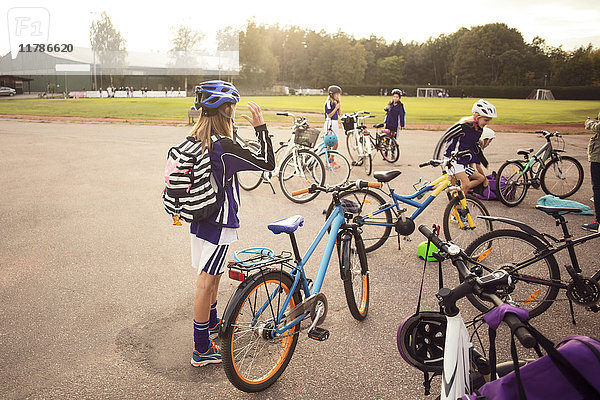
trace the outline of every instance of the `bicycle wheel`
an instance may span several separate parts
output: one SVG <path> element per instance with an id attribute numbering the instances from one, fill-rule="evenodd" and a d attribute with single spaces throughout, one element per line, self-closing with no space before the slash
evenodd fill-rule
<path id="1" fill-rule="evenodd" d="M 354 203 L 359 206 L 359 211 L 353 215 L 353 221 L 359 224 L 362 231 L 361 237 L 367 253 L 375 250 L 382 246 L 389 237 L 392 230 L 392 213 L 390 207 L 376 215 L 368 216 L 373 213 L 388 206 L 382 196 L 372 190 L 366 189 L 357 189 L 343 193 L 340 197 L 341 200 L 345 199 Z M 334 207 L 332 202 L 327 209 L 326 217 L 328 218 Z"/>
<path id="2" fill-rule="evenodd" d="M 346 135 L 346 143 L 349 156 L 352 162 L 359 162 L 360 153 L 359 149 L 359 145 L 356 134 L 352 132 Z"/>
<path id="3" fill-rule="evenodd" d="M 500 168 L 497 175 L 496 188 L 499 200 L 505 205 L 509 207 L 514 207 L 523 201 L 528 190 L 527 177 L 523 170 L 523 166 L 520 162 L 512 161 L 507 161 Z"/>
<path id="4" fill-rule="evenodd" d="M 380 140 L 380 145 L 379 149 L 381 154 L 385 161 L 391 163 L 395 163 L 400 157 L 400 149 L 398 144 L 396 140 L 390 135 L 384 135 Z"/>
<path id="5" fill-rule="evenodd" d="M 283 162 L 280 168 L 279 175 L 279 180 L 281 188 L 285 196 L 290 200 L 296 203 L 305 203 L 317 197 L 320 192 L 308 193 L 298 196 L 292 196 L 292 192 L 310 187 L 313 184 L 323 185 L 325 181 L 325 168 L 318 155 L 312 151 L 307 149 L 295 149 Z"/>
<path id="6" fill-rule="evenodd" d="M 454 197 L 447 205 L 443 215 L 443 225 L 444 235 L 447 241 L 451 240 L 463 248 L 469 244 L 479 236 L 493 229 L 491 221 L 477 218 L 479 216 L 489 216 L 489 212 L 483 203 L 479 199 L 467 194 L 466 199 L 468 210 L 464 210 L 458 197 Z M 470 228 L 467 215 L 467 211 L 471 217 L 475 226 L 474 228 Z M 461 220 L 462 227 L 458 224 Z"/>
<path id="7" fill-rule="evenodd" d="M 348 181 L 350 174 L 350 163 L 346 157 L 337 151 L 333 150 L 328 150 L 319 155 L 319 156 L 325 168 L 325 183 L 331 186 L 335 186 L 343 184 Z M 328 162 L 328 158 L 333 160 L 339 167 L 335 168 Z"/>
<path id="8" fill-rule="evenodd" d="M 256 189 L 261 183 L 263 179 L 263 171 L 240 171 L 237 173 L 237 177 L 240 187 L 245 190 L 250 191 Z M 254 142 L 249 142 L 248 147 L 253 153 L 257 153 L 260 149 L 259 143 Z"/>
<path id="9" fill-rule="evenodd" d="M 369 281 L 368 268 L 366 254 L 360 234 L 353 232 L 350 236 L 350 240 L 343 240 L 341 244 L 341 262 L 343 267 L 348 273 L 347 279 L 343 281 L 346 299 L 350 312 L 355 319 L 360 321 L 365 319 L 368 313 L 369 299 Z"/>
<path id="10" fill-rule="evenodd" d="M 560 156 L 559 158 L 553 159 L 547 163 L 542 172 L 540 177 L 542 190 L 547 194 L 551 194 L 560 198 L 565 198 L 570 196 L 577 192 L 583 183 L 584 173 L 582 165 L 575 158 L 568 156 Z"/>
<path id="11" fill-rule="evenodd" d="M 555 258 L 552 254 L 537 262 L 520 269 L 518 265 L 523 262 L 534 257 L 545 248 L 544 244 L 536 238 L 521 231 L 505 229 L 489 232 L 479 237 L 465 249 L 465 253 L 482 263 L 489 272 L 499 269 L 504 269 L 511 275 L 515 286 L 514 290 L 509 293 L 505 293 L 500 297 L 516 302 L 518 306 L 529 310 L 531 318 L 539 315 L 548 309 L 557 296 L 559 289 L 553 286 L 544 285 L 544 282 L 560 282 L 560 271 Z M 486 302 L 474 295 L 468 295 L 468 300 L 483 313 L 492 308 L 492 303 Z"/>
<path id="12" fill-rule="evenodd" d="M 235 293 L 231 300 L 238 299 L 234 304 L 228 304 L 228 308 L 233 307 L 232 317 L 225 328 L 222 346 L 222 353 L 224 369 L 228 378 L 235 387 L 246 392 L 257 392 L 266 389 L 276 381 L 286 368 L 292 356 L 296 346 L 300 329 L 300 324 L 295 325 L 281 335 L 273 338 L 272 334 L 276 318 L 294 282 L 288 273 L 277 271 L 270 271 L 261 276 L 256 275 L 254 279 L 250 278 L 251 283 L 240 289 L 242 293 Z M 297 290 L 292 296 L 286 309 L 286 313 L 302 301 Z"/>

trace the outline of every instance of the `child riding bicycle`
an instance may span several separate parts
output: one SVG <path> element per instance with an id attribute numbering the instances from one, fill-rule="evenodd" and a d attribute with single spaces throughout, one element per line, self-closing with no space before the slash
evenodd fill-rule
<path id="1" fill-rule="evenodd" d="M 468 190 L 477 186 L 483 183 L 484 187 L 488 185 L 487 179 L 481 168 L 482 163 L 487 163 L 484 158 L 479 144 L 484 128 L 490 123 L 492 119 L 497 117 L 496 108 L 490 103 L 482 99 L 473 104 L 472 111 L 473 115 L 462 119 L 457 123 L 448 129 L 445 135 L 449 138 L 446 143 L 446 150 L 444 154 L 444 159 L 449 159 L 452 153 L 458 151 L 470 150 L 471 154 L 460 159 L 450 167 L 450 171 L 453 176 L 453 181 L 460 180 L 463 192 L 467 193 Z"/>

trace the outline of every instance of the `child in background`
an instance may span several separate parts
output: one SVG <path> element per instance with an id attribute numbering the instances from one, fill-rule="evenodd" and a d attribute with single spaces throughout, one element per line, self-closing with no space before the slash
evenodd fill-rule
<path id="1" fill-rule="evenodd" d="M 405 119 L 406 111 L 404 106 L 402 102 L 400 101 L 402 92 L 398 89 L 393 89 L 391 93 L 392 93 L 392 99 L 384 109 L 386 111 L 386 115 L 384 121 L 384 128 L 389 129 L 393 137 L 396 137 L 396 134 L 399 128 L 404 130 L 405 124 Z"/>
<path id="2" fill-rule="evenodd" d="M 339 129 L 338 121 L 340 113 L 340 107 L 341 93 L 342 91 L 340 87 L 336 85 L 331 85 L 328 89 L 328 97 L 324 106 L 325 117 L 324 130 L 325 135 L 330 134 L 337 136 Z M 333 156 L 330 156 L 329 162 L 332 168 L 340 168 L 340 165 L 335 162 Z M 339 141 L 331 148 L 335 151 L 338 147 Z"/>

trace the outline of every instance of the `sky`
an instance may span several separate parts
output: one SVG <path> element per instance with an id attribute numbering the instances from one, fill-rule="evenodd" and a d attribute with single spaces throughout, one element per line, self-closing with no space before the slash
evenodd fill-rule
<path id="1" fill-rule="evenodd" d="M 15 13 L 9 14 L 10 9 L 16 7 L 43 7 L 49 11 L 49 42 L 89 47 L 89 26 L 103 10 L 107 12 L 113 23 L 127 41 L 126 48 L 131 51 L 168 51 L 175 26 L 185 25 L 207 34 L 207 48 L 211 47 L 210 33 L 226 26 L 243 27 L 248 19 L 267 24 L 292 25 L 334 33 L 340 30 L 359 38 L 376 35 L 389 41 L 424 42 L 430 37 L 453 33 L 460 28 L 497 22 L 502 22 L 520 31 L 528 43 L 537 35 L 545 39 L 548 45 L 570 50 L 590 44 L 600 49 L 600 0 L 507 0 L 467 1 L 463 0 L 381 1 L 341 1 L 303 0 L 299 1 L 265 0 L 246 1 L 234 0 L 215 2 L 213 8 L 208 0 L 155 2 L 135 2 L 123 0 L 97 0 L 93 2 L 57 0 L 51 1 L 3 0 L 0 5 L 0 54 L 5 55 L 9 50 L 9 16 L 14 19 Z"/>

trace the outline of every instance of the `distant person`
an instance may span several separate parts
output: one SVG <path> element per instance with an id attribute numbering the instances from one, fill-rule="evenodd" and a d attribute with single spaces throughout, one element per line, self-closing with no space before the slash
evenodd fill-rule
<path id="1" fill-rule="evenodd" d="M 400 101 L 402 93 L 400 89 L 393 89 L 391 93 L 392 93 L 392 99 L 383 110 L 387 112 L 384 121 L 384 128 L 389 129 L 393 136 L 395 137 L 399 128 L 404 130 L 405 124 L 405 119 L 406 111 L 404 106 L 402 102 Z"/>
<path id="2" fill-rule="evenodd" d="M 332 85 L 328 87 L 328 97 L 324 105 L 325 119 L 324 128 L 325 135 L 332 134 L 338 137 L 339 127 L 340 104 L 342 91 L 340 87 L 336 85 Z M 335 162 L 333 156 L 330 156 L 329 161 L 332 168 L 337 169 L 341 166 Z M 332 148 L 334 150 L 338 149 L 339 140 Z"/>
<path id="3" fill-rule="evenodd" d="M 388 96 L 388 90 L 387 87 L 384 91 L 384 96 Z"/>
<path id="4" fill-rule="evenodd" d="M 98 92 L 99 90 L 99 97 L 102 98 L 102 88 L 99 88 Z"/>
<path id="5" fill-rule="evenodd" d="M 589 231 L 595 232 L 599 232 L 600 210 L 600 112 L 598 115 L 598 119 L 593 120 L 588 117 L 585 123 L 585 128 L 595 133 L 590 139 L 588 146 L 588 158 L 590 162 L 591 177 L 592 183 L 593 197 L 596 220 L 590 223 L 582 225 L 582 228 Z"/>
<path id="6" fill-rule="evenodd" d="M 169 88 L 165 87 L 165 97 L 168 97 L 168 89 Z"/>
<path id="7" fill-rule="evenodd" d="M 478 156 L 481 152 L 479 142 L 483 133 L 483 129 L 490 123 L 492 119 L 497 117 L 496 108 L 490 103 L 482 99 L 473 104 L 472 111 L 472 116 L 463 118 L 457 123 L 448 129 L 445 135 L 449 137 L 446 143 L 446 150 L 444 154 L 444 159 L 449 159 L 453 152 L 470 150 L 472 154 L 462 157 L 451 165 L 450 170 L 454 184 L 459 179 L 464 193 L 482 183 L 485 188 L 488 184 L 486 176 L 482 173 L 480 168 L 473 168 L 472 165 L 481 164 L 482 160 Z"/>

